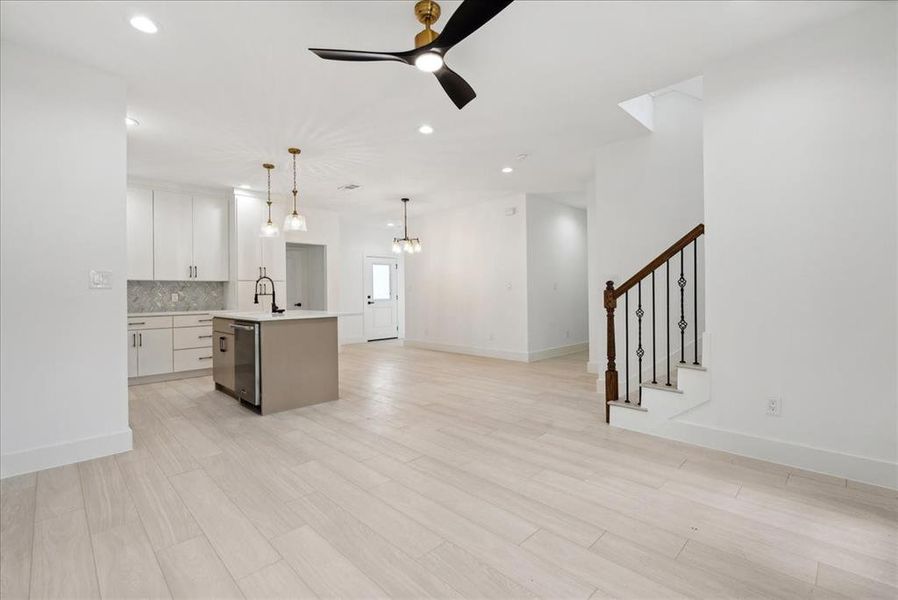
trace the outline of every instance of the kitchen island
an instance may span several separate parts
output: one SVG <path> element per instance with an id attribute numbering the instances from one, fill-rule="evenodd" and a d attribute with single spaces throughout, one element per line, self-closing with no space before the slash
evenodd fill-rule
<path id="1" fill-rule="evenodd" d="M 290 310 L 283 313 L 220 311 L 213 312 L 213 378 L 217 389 L 234 397 L 244 405 L 264 415 L 300 407 L 338 399 L 338 359 L 337 314 L 320 311 Z"/>

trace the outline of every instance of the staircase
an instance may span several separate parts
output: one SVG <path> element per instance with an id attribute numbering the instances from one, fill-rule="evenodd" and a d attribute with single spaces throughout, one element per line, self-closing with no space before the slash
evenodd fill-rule
<path id="1" fill-rule="evenodd" d="M 699 285 L 703 269 L 700 265 L 699 239 L 704 235 L 704 224 L 699 224 L 619 286 L 608 280 L 604 294 L 604 304 L 607 315 L 607 367 L 605 374 L 606 422 L 618 427 L 662 435 L 677 417 L 708 401 L 709 397 L 708 373 L 702 363 L 701 325 L 699 307 L 703 301 Z M 619 362 L 623 362 L 623 374 L 616 369 Z"/>

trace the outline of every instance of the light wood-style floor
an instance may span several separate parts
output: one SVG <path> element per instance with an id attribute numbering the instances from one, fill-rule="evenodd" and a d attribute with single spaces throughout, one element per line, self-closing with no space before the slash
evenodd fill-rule
<path id="1" fill-rule="evenodd" d="M 896 493 L 607 427 L 583 355 L 526 364 L 408 349 L 389 342 L 347 347 L 341 355 L 342 400 L 262 418 L 213 390 L 209 377 L 131 388 L 132 452 L 2 481 L 1 597 L 327 598 L 424 597 L 511 598 L 896 598 L 898 585 L 898 499 Z"/>

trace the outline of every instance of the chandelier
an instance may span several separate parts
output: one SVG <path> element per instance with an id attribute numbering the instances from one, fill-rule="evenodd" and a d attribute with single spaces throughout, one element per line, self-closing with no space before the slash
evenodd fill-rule
<path id="1" fill-rule="evenodd" d="M 392 252 L 399 254 L 403 252 L 410 253 L 408 254 L 421 252 L 421 244 L 419 238 L 409 238 L 408 234 L 407 219 L 407 204 L 410 198 L 402 198 L 403 208 L 403 220 L 404 234 L 403 238 L 393 238 Z"/>

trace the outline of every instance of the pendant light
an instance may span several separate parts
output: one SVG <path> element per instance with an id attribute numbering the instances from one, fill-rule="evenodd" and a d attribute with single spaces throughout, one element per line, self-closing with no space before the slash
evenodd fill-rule
<path id="1" fill-rule="evenodd" d="M 297 156 L 301 151 L 297 148 L 289 148 L 288 151 L 293 157 L 293 212 L 285 217 L 284 228 L 285 231 L 307 231 L 306 218 L 297 212 L 297 195 L 298 193 L 296 181 L 296 175 L 297 171 L 296 160 Z"/>
<path id="2" fill-rule="evenodd" d="M 273 164 L 265 163 L 261 166 L 267 170 L 267 207 L 268 215 L 267 222 L 262 223 L 260 236 L 268 238 L 279 236 L 279 229 L 273 222 L 271 216 L 271 207 L 272 203 L 271 196 L 271 170 L 275 168 Z"/>
<path id="3" fill-rule="evenodd" d="M 421 244 L 419 238 L 409 238 L 408 234 L 407 219 L 407 204 L 410 198 L 402 198 L 403 209 L 404 238 L 393 238 L 392 251 L 398 254 L 405 252 L 410 254 L 421 252 Z"/>

